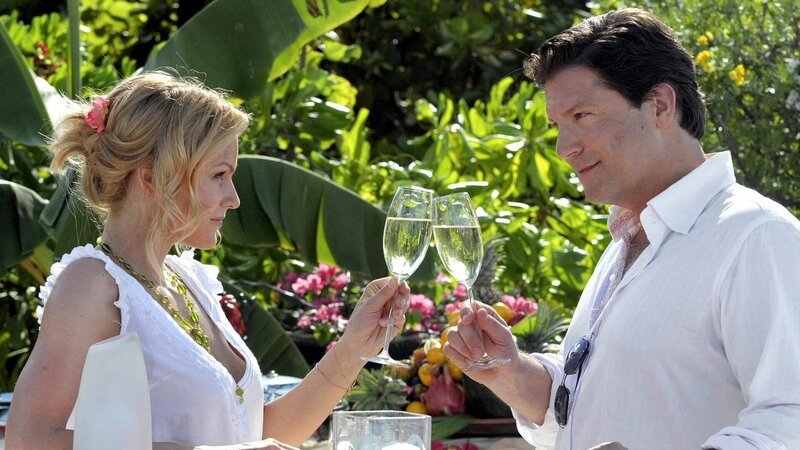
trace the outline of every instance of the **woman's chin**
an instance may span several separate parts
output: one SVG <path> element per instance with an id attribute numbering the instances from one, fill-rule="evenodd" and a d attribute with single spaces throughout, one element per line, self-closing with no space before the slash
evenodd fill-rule
<path id="1" fill-rule="evenodd" d="M 209 250 L 215 248 L 218 244 L 216 234 L 213 238 L 209 239 L 187 239 L 181 242 L 182 245 L 188 246 L 196 249 L 205 250 Z"/>

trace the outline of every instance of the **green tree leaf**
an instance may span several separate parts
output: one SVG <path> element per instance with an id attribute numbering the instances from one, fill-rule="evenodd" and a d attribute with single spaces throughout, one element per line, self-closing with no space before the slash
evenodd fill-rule
<path id="1" fill-rule="evenodd" d="M 260 156 L 244 155 L 239 158 L 239 166 L 234 180 L 241 202 L 239 212 L 228 216 L 222 230 L 225 239 L 238 245 L 247 246 L 277 245 L 281 234 L 285 235 L 293 247 L 308 261 L 319 261 L 337 265 L 346 269 L 373 277 L 386 275 L 385 264 L 382 253 L 382 233 L 386 214 L 352 192 L 311 171 L 279 159 Z M 326 256 L 334 258 L 327 261 Z"/>
<path id="2" fill-rule="evenodd" d="M 5 26 L 0 22 L 0 80 L 0 84 L 6 92 L 12 95 L 0 102 L 0 132 L 13 140 L 29 145 L 44 145 L 44 136 L 50 134 L 51 130 L 50 122 L 46 108 L 38 91 L 31 72 L 25 65 L 22 55 L 12 41 Z"/>
<path id="3" fill-rule="evenodd" d="M 366 0 L 349 1 L 337 0 L 327 0 L 316 9 L 316 1 L 271 0 L 267 2 L 256 0 L 217 0 L 195 15 L 168 40 L 166 44 L 150 57 L 144 68 L 153 69 L 169 67 L 183 73 L 200 76 L 207 85 L 233 90 L 241 98 L 252 98 L 261 92 L 269 79 L 275 79 L 287 71 L 297 60 L 301 47 L 311 40 L 345 22 L 359 13 L 367 4 Z M 309 12 L 308 6 L 314 4 L 313 12 Z"/>
<path id="4" fill-rule="evenodd" d="M 282 375 L 302 377 L 308 373 L 309 368 L 297 347 L 287 335 L 278 321 L 259 303 L 253 300 L 248 300 L 241 303 L 241 310 L 243 319 L 247 325 L 247 334 L 246 343 L 255 356 L 263 373 L 273 370 Z"/>
<path id="5" fill-rule="evenodd" d="M 38 217 L 48 202 L 33 191 L 23 186 L 0 179 L 0 207 L 5 213 L 0 216 L 0 234 L 5 242 L 0 247 L 0 275 L 17 264 L 33 252 L 35 248 L 47 238 L 47 234 L 38 221 Z"/>

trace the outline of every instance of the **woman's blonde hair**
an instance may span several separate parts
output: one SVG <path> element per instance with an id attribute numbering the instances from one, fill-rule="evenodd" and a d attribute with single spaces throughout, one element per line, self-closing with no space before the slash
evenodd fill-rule
<path id="1" fill-rule="evenodd" d="M 80 188 L 85 200 L 99 215 L 102 220 L 115 213 L 127 195 L 130 181 L 135 168 L 147 168 L 151 170 L 155 201 L 151 219 L 147 223 L 146 258 L 153 268 L 158 268 L 153 247 L 156 237 L 171 232 L 186 237 L 198 226 L 200 205 L 197 193 L 198 169 L 206 160 L 244 132 L 249 123 L 249 116 L 230 103 L 223 94 L 211 89 L 194 79 L 178 78 L 164 72 L 154 71 L 133 76 L 123 80 L 107 94 L 108 110 L 105 121 L 106 129 L 99 133 L 87 123 L 84 115 L 91 107 L 84 105 L 83 110 L 66 116 L 56 127 L 51 146 L 52 155 L 51 170 L 61 172 L 67 164 L 75 166 L 80 176 Z M 174 201 L 176 193 L 184 186 L 188 188 L 190 208 L 185 217 Z"/>

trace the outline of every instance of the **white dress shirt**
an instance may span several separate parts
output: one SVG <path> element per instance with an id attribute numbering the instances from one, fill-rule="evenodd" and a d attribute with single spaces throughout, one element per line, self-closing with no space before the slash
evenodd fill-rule
<path id="1" fill-rule="evenodd" d="M 556 424 L 552 404 L 563 373 L 563 355 L 535 354 L 553 378 L 550 405 L 541 428 L 514 412 L 521 436 L 539 448 L 585 449 L 606 441 L 617 441 L 630 449 L 800 449 L 800 222 L 782 206 L 736 183 L 729 152 L 711 156 L 699 167 L 649 201 L 640 218 L 650 244 L 628 270 L 600 316 L 580 378 L 579 386 L 575 386 L 577 374 L 566 377 L 571 394 L 568 424 L 562 429 Z M 584 291 L 564 341 L 562 353 L 588 332 L 589 315 L 594 300 L 609 273 L 622 243 L 614 242 L 606 249 Z"/>

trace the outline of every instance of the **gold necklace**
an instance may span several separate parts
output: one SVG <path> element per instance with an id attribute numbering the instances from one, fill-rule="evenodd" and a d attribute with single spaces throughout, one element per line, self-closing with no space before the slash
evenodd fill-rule
<path id="1" fill-rule="evenodd" d="M 188 290 L 177 274 L 167 268 L 163 269 L 170 279 L 173 285 L 182 296 L 184 300 L 186 308 L 189 313 L 189 318 L 185 317 L 176 309 L 172 305 L 169 297 L 161 292 L 161 288 L 144 275 L 137 272 L 133 269 L 131 265 L 113 251 L 108 244 L 101 241 L 98 244 L 102 250 L 117 261 L 130 274 L 142 282 L 151 291 L 166 310 L 197 344 L 204 348 L 211 355 L 210 340 L 201 327 L 199 319 L 199 315 L 195 308 L 195 304 L 191 300 Z"/>

